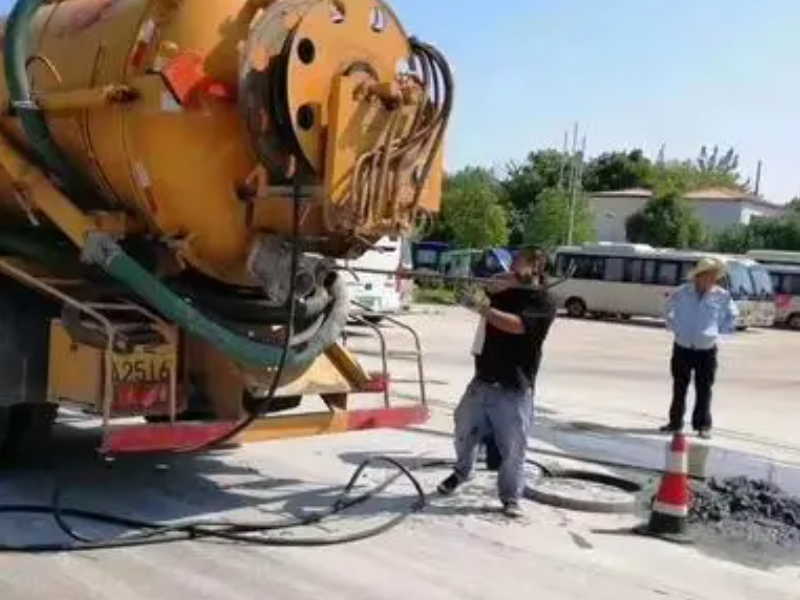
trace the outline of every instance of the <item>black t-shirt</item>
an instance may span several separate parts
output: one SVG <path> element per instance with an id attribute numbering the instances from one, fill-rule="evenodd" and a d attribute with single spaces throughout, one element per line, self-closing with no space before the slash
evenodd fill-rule
<path id="1" fill-rule="evenodd" d="M 545 291 L 525 289 L 510 289 L 491 297 L 491 307 L 507 313 L 519 315 L 524 323 L 525 333 L 521 335 L 508 334 L 487 323 L 484 344 L 480 355 L 476 356 L 476 375 L 479 380 L 489 383 L 497 383 L 507 388 L 521 389 L 533 386 L 542 359 L 542 347 L 556 314 L 556 306 L 549 294 Z"/>

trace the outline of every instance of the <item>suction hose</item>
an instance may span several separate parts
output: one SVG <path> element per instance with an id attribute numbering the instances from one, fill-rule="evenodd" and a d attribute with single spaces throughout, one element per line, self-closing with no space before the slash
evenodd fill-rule
<path id="1" fill-rule="evenodd" d="M 241 364 L 256 367 L 268 367 L 276 365 L 281 361 L 282 350 L 280 346 L 258 343 L 235 333 L 207 317 L 172 291 L 125 253 L 109 235 L 99 233 L 90 235 L 84 248 L 84 260 L 99 265 L 111 276 L 121 282 L 165 316 L 190 333 L 206 340 L 222 352 Z M 286 366 L 294 368 L 307 366 L 326 349 L 335 343 L 347 323 L 348 303 L 346 285 L 341 277 L 336 276 L 329 287 L 333 301 L 325 321 L 316 336 L 302 349 L 291 348 L 287 357 Z"/>
<path id="2" fill-rule="evenodd" d="M 205 340 L 241 364 L 254 367 L 273 367 L 282 363 L 283 350 L 279 346 L 254 342 L 233 332 L 213 321 L 173 292 L 126 253 L 109 235 L 99 233 L 88 236 L 83 249 L 84 260 L 102 267 L 106 272 L 185 330 Z M 98 198 L 96 191 L 88 184 L 84 175 L 73 166 L 52 138 L 44 115 L 33 99 L 27 74 L 29 32 L 33 17 L 46 0 L 20 0 L 15 4 L 7 23 L 4 50 L 6 77 L 10 100 L 32 147 L 51 173 L 55 174 L 71 198 Z M 291 348 L 286 358 L 286 367 L 302 368 L 307 366 L 326 349 L 335 343 L 346 324 L 348 308 L 346 286 L 338 276 L 329 286 L 333 301 L 325 321 L 315 336 L 301 349 Z"/>

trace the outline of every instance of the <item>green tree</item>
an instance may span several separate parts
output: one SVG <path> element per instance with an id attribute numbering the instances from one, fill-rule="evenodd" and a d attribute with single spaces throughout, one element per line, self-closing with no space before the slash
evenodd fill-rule
<path id="1" fill-rule="evenodd" d="M 657 196 L 649 202 L 642 211 L 631 216 L 626 224 L 628 238 L 631 242 L 649 244 L 657 247 L 684 248 L 702 248 L 707 242 L 707 233 L 704 226 L 697 218 L 678 192 L 673 190 Z"/>
<path id="2" fill-rule="evenodd" d="M 547 149 L 530 153 L 524 162 L 520 163 L 512 162 L 506 167 L 506 176 L 503 183 L 506 193 L 506 198 L 509 205 L 523 212 L 529 211 L 535 204 L 542 192 L 547 189 L 557 187 L 561 182 L 565 182 L 568 176 L 568 157 L 561 152 L 553 149 Z"/>
<path id="3" fill-rule="evenodd" d="M 607 152 L 590 161 L 586 169 L 583 184 L 585 189 L 593 192 L 612 191 L 646 186 L 653 178 L 652 172 L 654 168 L 653 163 L 643 154 L 642 150 L 637 149 L 630 152 Z"/>
<path id="4" fill-rule="evenodd" d="M 756 219 L 749 225 L 751 249 L 770 249 L 788 251 L 800 251 L 800 215 L 791 214 L 777 219 Z"/>
<path id="5" fill-rule="evenodd" d="M 713 147 L 713 151 L 709 152 L 707 146 L 702 146 L 697 164 L 700 171 L 704 173 L 714 173 L 736 175 L 738 171 L 740 159 L 734 148 L 730 148 L 726 153 L 721 154 L 718 146 Z"/>
<path id="6" fill-rule="evenodd" d="M 453 242 L 460 247 L 475 248 L 479 249 L 506 244 L 508 240 L 508 218 L 502 203 L 502 188 L 491 171 L 482 168 L 468 167 L 446 179 L 442 207 L 442 218 L 438 227 L 447 236 L 439 239 Z"/>
<path id="7" fill-rule="evenodd" d="M 753 248 L 752 232 L 749 226 L 742 224 L 738 224 L 728 227 L 716 235 L 713 246 L 715 250 L 719 252 L 731 254 L 744 254 Z"/>
<path id="8" fill-rule="evenodd" d="M 800 196 L 796 196 L 789 201 L 786 206 L 787 212 L 790 214 L 795 214 L 800 215 Z"/>
<path id="9" fill-rule="evenodd" d="M 504 204 L 509 216 L 510 240 L 513 245 L 524 242 L 529 215 L 538 202 L 541 195 L 545 190 L 557 187 L 561 184 L 565 186 L 569 175 L 569 157 L 555 149 L 546 149 L 530 153 L 522 163 L 512 162 L 507 165 L 503 186 L 505 194 Z"/>
<path id="10" fill-rule="evenodd" d="M 524 242 L 546 248 L 552 248 L 567 242 L 570 220 L 570 197 L 569 193 L 558 188 L 549 188 L 542 192 L 537 203 L 530 212 L 526 221 Z M 594 220 L 585 195 L 579 194 L 576 201 L 574 214 L 573 237 L 573 242 L 579 244 L 595 240 L 595 229 Z"/>
<path id="11" fill-rule="evenodd" d="M 738 225 L 728 228 L 717 235 L 714 241 L 714 248 L 721 252 L 741 254 L 753 249 L 767 249 L 800 252 L 800 213 L 789 213 L 781 218 L 759 219 L 754 220 L 748 225 Z"/>

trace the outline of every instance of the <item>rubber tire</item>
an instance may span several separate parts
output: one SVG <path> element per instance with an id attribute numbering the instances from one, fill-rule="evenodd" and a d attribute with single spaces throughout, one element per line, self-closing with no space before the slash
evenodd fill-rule
<path id="1" fill-rule="evenodd" d="M 787 320 L 787 324 L 789 328 L 800 332 L 800 313 L 791 314 Z"/>
<path id="2" fill-rule="evenodd" d="M 579 298 L 570 298 L 565 304 L 568 316 L 577 319 L 584 318 L 587 313 L 587 307 L 584 301 Z"/>
<path id="3" fill-rule="evenodd" d="M 626 514 L 635 513 L 638 508 L 638 500 L 633 496 L 630 501 L 620 502 L 613 502 L 577 499 L 555 493 L 545 492 L 530 486 L 526 486 L 524 492 L 525 497 L 530 500 L 550 506 L 575 511 L 608 514 Z M 618 489 L 633 494 L 641 491 L 643 487 L 634 482 L 610 475 L 588 471 L 576 470 L 565 470 L 552 473 L 549 478 L 576 480 L 597 483 Z"/>

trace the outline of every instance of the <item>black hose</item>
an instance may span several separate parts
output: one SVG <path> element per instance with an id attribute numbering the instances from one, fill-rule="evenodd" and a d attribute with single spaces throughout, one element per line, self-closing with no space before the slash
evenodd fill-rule
<path id="1" fill-rule="evenodd" d="M 363 461 L 354 472 L 336 501 L 323 511 L 300 519 L 292 519 L 276 523 L 240 523 L 205 521 L 172 525 L 128 518 L 106 513 L 61 507 L 61 490 L 54 493 L 51 505 L 12 505 L 0 506 L 0 514 L 40 514 L 51 515 L 62 532 L 72 539 L 73 543 L 52 543 L 21 545 L 0 544 L 0 552 L 74 552 L 129 547 L 210 538 L 267 546 L 295 546 L 310 547 L 349 543 L 373 537 L 389 530 L 426 506 L 426 497 L 421 485 L 409 468 L 390 457 L 376 456 Z M 415 490 L 415 499 L 406 509 L 388 521 L 370 529 L 331 538 L 287 538 L 265 537 L 265 533 L 314 525 L 368 501 L 402 477 L 408 478 Z M 66 521 L 66 517 L 74 517 L 102 524 L 137 528 L 141 533 L 102 540 L 90 538 L 77 531 Z M 385 463 L 397 469 L 397 474 L 357 497 L 348 497 L 366 469 L 376 463 Z"/>

